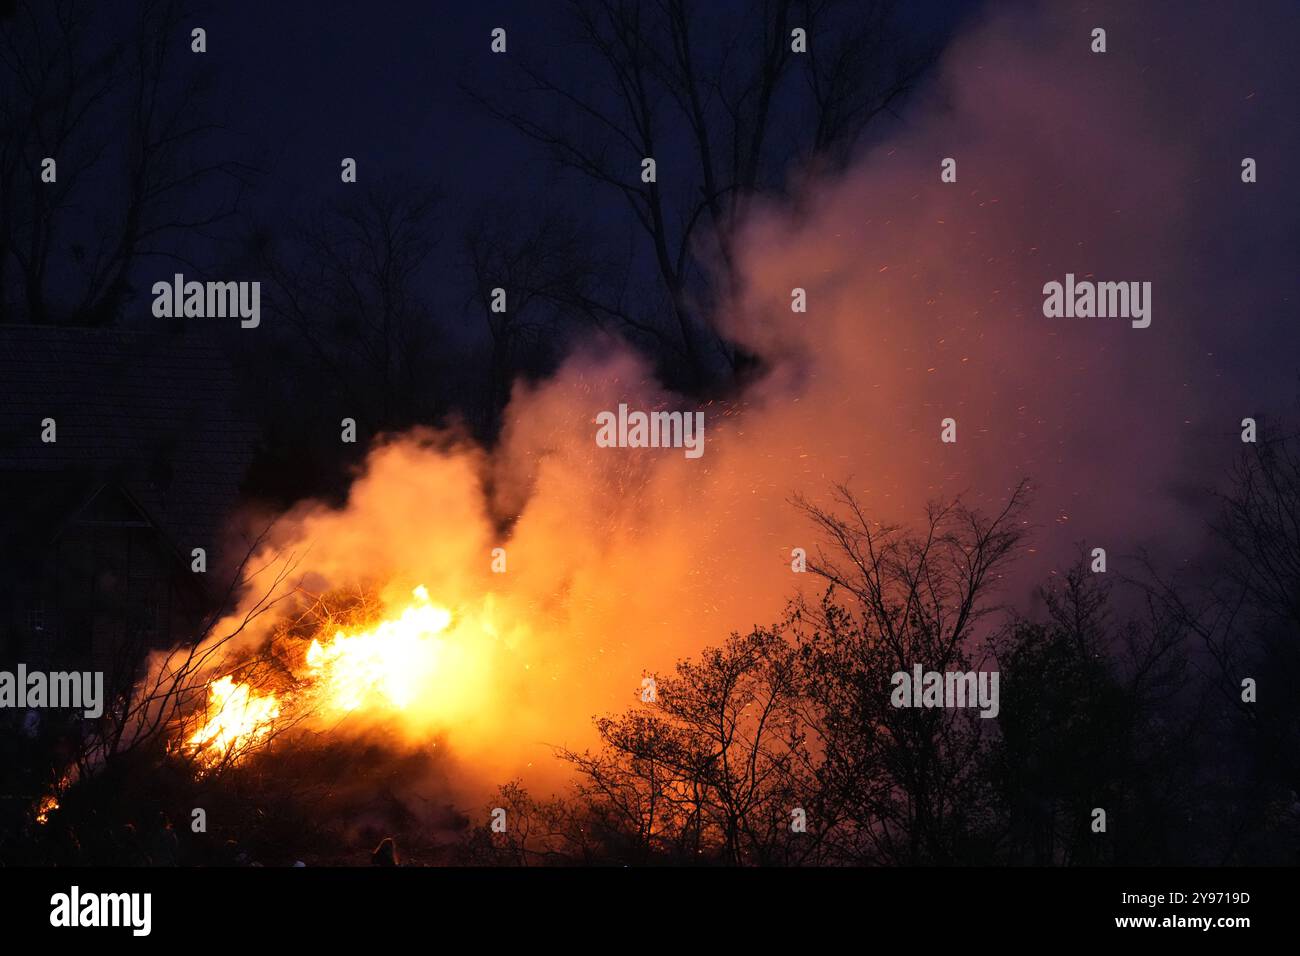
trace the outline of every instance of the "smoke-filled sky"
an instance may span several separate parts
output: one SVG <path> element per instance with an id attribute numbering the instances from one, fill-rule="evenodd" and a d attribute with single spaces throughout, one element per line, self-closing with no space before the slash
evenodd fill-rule
<path id="1" fill-rule="evenodd" d="M 1201 548 L 1212 488 L 1239 450 L 1242 418 L 1280 429 L 1297 393 L 1297 185 L 1286 163 L 1299 140 L 1293 101 L 1300 70 L 1287 45 L 1299 12 L 1286 4 L 1189 10 L 1183 5 L 1001 5 L 969 20 L 900 121 L 876 137 L 842 176 L 795 181 L 792 199 L 756 200 L 739 242 L 744 291 L 715 321 L 767 360 L 770 371 L 734 404 L 703 406 L 707 450 L 699 460 L 671 450 L 597 448 L 595 416 L 618 407 L 689 407 L 660 387 L 642 361 L 608 340 L 581 347 L 548 382 L 516 387 L 499 447 L 490 453 L 430 432 L 390 438 L 374 451 L 342 511 L 306 503 L 280 523 L 273 548 L 297 552 L 316 587 L 382 579 L 396 605 L 421 582 L 438 602 L 493 620 L 478 708 L 454 714 L 451 745 L 497 780 L 550 762 L 550 746 L 591 743 L 590 717 L 630 705 L 642 679 L 738 630 L 775 622 L 788 598 L 816 583 L 790 573 L 789 549 L 818 543 L 791 497 L 827 501 L 833 483 L 845 480 L 882 522 L 916 521 L 926 501 L 963 494 L 970 504 L 995 508 L 1022 477 L 1034 486 L 1031 548 L 1006 590 L 1008 601 L 1029 608 L 1031 587 L 1076 556 L 1078 543 L 1106 547 L 1115 571 L 1140 547 L 1176 563 Z M 1070 273 L 1078 279 L 1151 283 L 1151 326 L 1134 329 L 1125 318 L 1045 318 L 1043 286 Z M 506 548 L 508 573 L 489 572 L 491 548 Z M 957 420 L 957 443 L 940 443 L 940 421 Z M 1092 28 L 1107 30 L 1107 53 L 1090 52 Z M 1257 160 L 1258 183 L 1241 182 L 1242 158 Z M 807 313 L 791 311 L 793 288 L 807 289 Z M 956 183 L 941 182 L 940 162 L 956 159 Z M 495 517 L 519 514 L 507 538 Z"/>

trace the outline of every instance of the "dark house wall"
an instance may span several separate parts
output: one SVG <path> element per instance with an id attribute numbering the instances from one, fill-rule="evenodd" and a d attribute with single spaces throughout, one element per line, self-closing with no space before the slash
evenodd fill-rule
<path id="1" fill-rule="evenodd" d="M 0 523 L 0 667 L 22 662 L 44 669 L 103 669 L 109 681 L 127 679 L 144 650 L 195 639 L 204 616 L 229 582 L 218 582 L 224 525 L 238 502 L 239 486 L 251 458 L 255 431 L 235 406 L 232 374 L 218 347 L 192 338 L 106 330 L 0 326 L 0 488 L 23 509 L 7 509 Z M 204 576 L 191 571 L 191 551 L 204 547 L 210 572 Z M 42 442 L 42 420 L 55 419 L 57 442 Z"/>

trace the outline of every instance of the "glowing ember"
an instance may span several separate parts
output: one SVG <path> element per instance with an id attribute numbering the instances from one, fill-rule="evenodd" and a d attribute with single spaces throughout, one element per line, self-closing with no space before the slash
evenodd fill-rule
<path id="1" fill-rule="evenodd" d="M 37 812 L 35 819 L 38 824 L 43 825 L 47 824 L 49 820 L 49 815 L 55 810 L 59 809 L 60 804 L 57 798 L 54 794 L 50 794 L 43 797 L 38 805 Z"/>
<path id="2" fill-rule="evenodd" d="M 209 762 L 216 762 L 230 755 L 236 755 L 271 732 L 274 720 L 280 715 L 279 703 L 274 695 L 261 695 L 254 693 L 247 683 L 236 684 L 228 674 L 209 685 L 209 714 L 215 714 L 188 741 Z"/>

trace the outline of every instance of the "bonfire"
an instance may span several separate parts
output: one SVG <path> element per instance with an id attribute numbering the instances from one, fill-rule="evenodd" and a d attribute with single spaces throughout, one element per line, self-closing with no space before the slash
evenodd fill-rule
<path id="1" fill-rule="evenodd" d="M 464 666 L 466 646 L 449 642 L 446 636 L 453 623 L 452 611 L 433 602 L 425 586 L 414 588 L 411 602 L 390 615 L 368 623 L 334 627 L 337 617 L 331 612 L 306 642 L 299 637 L 300 627 L 285 629 L 269 651 L 208 682 L 205 707 L 183 720 L 179 747 L 209 770 L 236 763 L 270 743 L 280 732 L 302 723 L 315 724 L 342 719 L 359 712 L 374 716 L 422 709 L 443 676 L 451 677 Z M 372 607 L 355 608 L 353 617 L 374 613 Z"/>

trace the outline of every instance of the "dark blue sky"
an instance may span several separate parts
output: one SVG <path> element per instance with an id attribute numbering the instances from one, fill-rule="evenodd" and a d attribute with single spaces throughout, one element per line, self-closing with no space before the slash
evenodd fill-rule
<path id="1" fill-rule="evenodd" d="M 460 86 L 465 82 L 491 96 L 510 90 L 518 80 L 507 57 L 544 63 L 551 74 L 581 90 L 592 82 L 590 57 L 575 45 L 565 3 L 492 0 L 469 5 L 410 1 L 375 4 L 335 0 L 266 3 L 241 0 L 211 10 L 195 20 L 208 29 L 209 59 L 219 69 L 230 126 L 257 156 L 266 173 L 249 197 L 248 208 L 271 222 L 339 195 L 339 162 L 344 155 L 357 158 L 361 182 L 420 179 L 436 184 L 448 198 L 443 214 L 471 213 L 476 203 L 502 196 L 575 204 L 600 213 L 615 227 L 628 217 L 618 198 L 593 192 L 589 183 L 569 175 L 557 179 L 557 170 L 544 151 L 473 104 Z M 906 4 L 899 18 L 900 44 L 941 46 L 979 4 L 941 0 Z M 722 24 L 736 17 L 735 29 L 755 5 L 731 0 L 708 7 Z M 490 31 L 499 25 L 509 31 L 508 57 L 495 56 L 489 51 Z"/>

